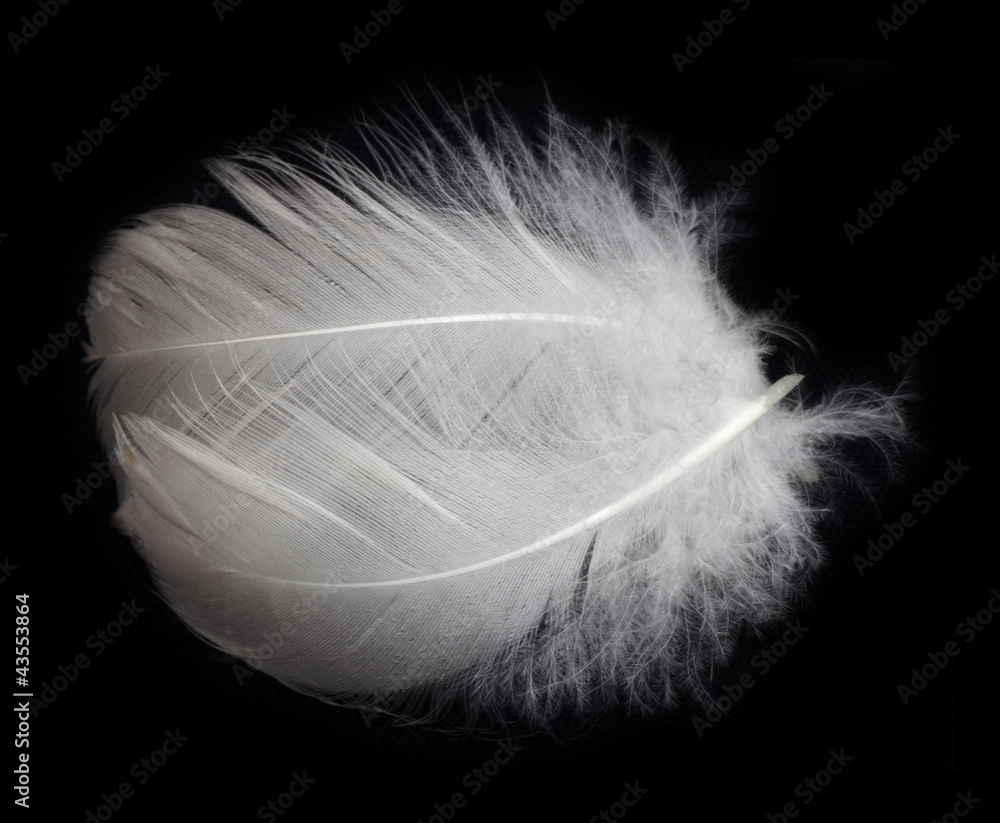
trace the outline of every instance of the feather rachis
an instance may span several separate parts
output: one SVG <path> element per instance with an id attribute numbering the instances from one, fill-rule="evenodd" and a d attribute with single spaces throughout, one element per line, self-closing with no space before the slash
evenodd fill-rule
<path id="1" fill-rule="evenodd" d="M 212 162 L 209 168 L 256 222 L 183 205 L 153 212 L 117 234 L 95 267 L 94 289 L 114 293 L 115 303 L 92 321 L 90 359 L 98 363 L 93 384 L 103 441 L 121 454 L 119 524 L 136 540 L 172 606 L 195 631 L 229 653 L 250 659 L 267 633 L 290 621 L 296 628 L 260 666 L 288 684 L 323 697 L 379 704 L 416 686 L 443 700 L 460 694 L 485 712 L 502 705 L 541 720 L 569 704 L 585 710 L 623 695 L 636 706 L 670 705 L 683 690 L 699 690 L 744 623 L 759 624 L 779 616 L 821 555 L 814 529 L 824 511 L 803 494 L 801 476 L 827 474 L 844 436 L 898 437 L 899 414 L 885 395 L 838 395 L 810 410 L 775 397 L 731 439 L 717 438 L 768 391 L 762 368 L 774 319 L 744 312 L 725 294 L 715 271 L 715 210 L 691 205 L 670 154 L 654 146 L 640 185 L 623 126 L 593 134 L 553 114 L 538 146 L 498 115 L 487 141 L 461 126 L 456 141 L 420 118 L 391 132 L 367 126 L 378 174 L 330 147 L 309 151 L 304 166 L 262 152 Z M 222 512 L 235 512 L 224 529 L 205 530 Z"/>

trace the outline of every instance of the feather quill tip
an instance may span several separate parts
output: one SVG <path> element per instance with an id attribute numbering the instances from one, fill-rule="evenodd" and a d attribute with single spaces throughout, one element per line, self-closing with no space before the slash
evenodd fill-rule
<path id="1" fill-rule="evenodd" d="M 94 266 L 93 294 L 114 296 L 89 322 L 94 395 L 103 444 L 120 453 L 118 525 L 133 538 L 172 608 L 200 637 L 302 691 L 335 702 L 423 715 L 460 698 L 477 713 L 546 721 L 570 707 L 585 715 L 621 701 L 644 710 L 672 706 L 684 692 L 702 693 L 739 629 L 779 618 L 822 557 L 815 529 L 824 512 L 802 485 L 831 476 L 845 438 L 899 439 L 903 427 L 896 402 L 884 395 L 841 394 L 812 409 L 780 402 L 803 378 L 793 373 L 768 388 L 762 369 L 773 319 L 744 312 L 729 298 L 714 272 L 715 211 L 689 202 L 670 154 L 654 147 L 648 168 L 635 170 L 623 126 L 592 133 L 553 112 L 536 143 L 500 114 L 483 140 L 457 117 L 457 138 L 432 127 L 425 116 L 365 131 L 379 174 L 330 145 L 305 151 L 302 166 L 263 151 L 209 163 L 210 171 L 254 219 L 185 204 L 158 209 L 117 233 Z"/>

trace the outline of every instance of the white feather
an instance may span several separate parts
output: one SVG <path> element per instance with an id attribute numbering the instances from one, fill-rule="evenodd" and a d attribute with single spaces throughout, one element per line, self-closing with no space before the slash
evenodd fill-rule
<path id="1" fill-rule="evenodd" d="M 797 379 L 787 379 L 769 394 L 762 367 L 774 318 L 741 311 L 724 293 L 714 273 L 715 211 L 688 203 L 667 152 L 653 147 L 647 169 L 631 168 L 629 137 L 619 126 L 595 134 L 552 114 L 540 140 L 531 144 L 506 120 L 495 118 L 486 140 L 462 125 L 454 142 L 422 120 L 364 131 L 379 160 L 377 176 L 331 145 L 304 152 L 301 167 L 262 152 L 208 165 L 256 222 L 195 205 L 161 208 L 117 233 L 96 264 L 92 289 L 114 297 L 89 325 L 101 439 L 120 459 L 118 525 L 132 537 L 176 613 L 204 639 L 298 689 L 329 699 L 376 706 L 415 693 L 440 703 L 460 694 L 478 710 L 508 710 L 543 720 L 571 703 L 584 710 L 621 698 L 643 706 L 669 705 L 681 689 L 698 688 L 743 623 L 773 620 L 821 556 L 813 532 L 822 510 L 806 498 L 801 477 L 828 476 L 839 437 L 898 435 L 900 420 L 886 397 L 844 394 L 815 409 L 775 402 Z"/>

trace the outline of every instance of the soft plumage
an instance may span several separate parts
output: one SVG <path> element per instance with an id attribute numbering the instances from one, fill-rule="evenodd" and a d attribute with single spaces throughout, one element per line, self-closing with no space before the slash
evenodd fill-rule
<path id="1" fill-rule="evenodd" d="M 132 537 L 173 609 L 199 636 L 296 688 L 334 701 L 418 711 L 460 696 L 474 708 L 544 719 L 570 704 L 586 712 L 620 699 L 645 707 L 669 706 L 681 691 L 699 688 L 743 624 L 773 620 L 821 557 L 814 530 L 822 512 L 805 487 L 829 475 L 844 437 L 893 437 L 901 425 L 891 402 L 878 394 L 843 393 L 812 409 L 785 399 L 695 466 L 678 465 L 768 391 L 763 365 L 776 317 L 745 312 L 728 297 L 715 275 L 716 207 L 689 201 L 667 151 L 651 146 L 646 167 L 633 168 L 626 129 L 614 125 L 597 134 L 552 113 L 538 139 L 528 141 L 506 118 L 494 118 L 485 137 L 463 124 L 447 135 L 419 114 L 383 129 L 363 125 L 376 172 L 326 143 L 299 151 L 297 164 L 268 152 L 209 162 L 209 168 L 254 220 L 188 204 L 158 209 L 115 234 L 95 265 L 94 289 L 114 299 L 90 324 L 94 393 L 103 443 L 119 457 L 120 527 Z"/>

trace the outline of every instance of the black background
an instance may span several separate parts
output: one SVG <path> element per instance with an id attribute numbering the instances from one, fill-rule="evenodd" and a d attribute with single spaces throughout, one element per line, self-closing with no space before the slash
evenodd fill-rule
<path id="1" fill-rule="evenodd" d="M 5 194 L 0 261 L 10 285 L 11 360 L 7 380 L 18 411 L 8 469 L 11 576 L 0 587 L 6 600 L 30 593 L 33 687 L 40 689 L 83 652 L 91 664 L 31 721 L 32 816 L 59 809 L 65 820 L 83 820 L 125 781 L 138 784 L 130 769 L 176 729 L 189 740 L 113 815 L 113 820 L 252 819 L 303 770 L 315 783 L 280 819 L 426 820 L 457 791 L 468 799 L 454 820 L 589 820 L 620 798 L 627 782 L 648 789 L 626 820 L 670 820 L 683 814 L 759 821 L 796 801 L 800 820 L 940 818 L 967 789 L 982 800 L 973 815 L 995 816 L 996 676 L 989 663 L 1000 627 L 991 625 L 965 645 L 956 625 L 986 606 L 1000 578 L 988 570 L 997 539 L 985 526 L 992 505 L 994 347 L 985 342 L 998 288 L 992 281 L 960 311 L 946 297 L 995 253 L 992 164 L 980 160 L 996 142 L 983 77 L 992 67 L 954 58 L 978 22 L 930 2 L 885 40 L 876 23 L 894 12 L 887 2 L 855 13 L 839 7 L 752 3 L 682 72 L 671 57 L 725 8 L 722 2 L 670 10 L 589 0 L 553 26 L 545 13 L 559 4 L 438 4 L 410 2 L 348 63 L 341 49 L 383 4 L 242 3 L 221 15 L 214 4 L 90 4 L 69 2 L 26 42 L 4 45 Z M 779 288 L 797 296 L 785 316 L 807 332 L 818 352 L 796 355 L 807 398 L 840 381 L 869 381 L 890 389 L 902 379 L 887 357 L 942 307 L 951 318 L 910 363 L 912 445 L 895 485 L 859 453 L 876 491 L 874 503 L 845 491 L 839 521 L 827 528 L 828 563 L 798 618 L 809 632 L 764 676 L 748 662 L 784 632 L 748 638 L 732 668 L 718 674 L 717 690 L 751 671 L 757 684 L 716 724 L 699 735 L 692 722 L 697 706 L 646 719 L 614 714 L 517 739 L 515 758 L 473 796 L 462 778 L 495 754 L 496 737 L 404 728 L 301 696 L 259 674 L 239 683 L 230 660 L 189 634 L 157 596 L 142 562 L 109 522 L 116 498 L 109 481 L 68 514 L 63 499 L 102 457 L 88 406 L 80 336 L 28 381 L 18 369 L 73 319 L 86 294 L 89 261 L 107 233 L 133 214 L 170 202 L 192 202 L 210 181 L 199 162 L 260 131 L 278 107 L 296 116 L 281 139 L 315 133 L 356 146 L 348 120 L 362 111 L 401 104 L 405 87 L 426 101 L 428 83 L 456 105 L 486 77 L 496 84 L 496 99 L 531 128 L 548 93 L 561 110 L 594 128 L 615 117 L 670 145 L 687 171 L 692 194 L 704 194 L 771 136 L 782 148 L 752 175 L 737 215 L 745 234 L 725 251 L 728 282 L 742 305 L 770 307 Z M 952 639 L 963 651 L 905 707 L 896 687 Z M 918 521 L 886 556 L 860 576 L 852 558 L 908 510 Z M 899 177 L 908 190 L 851 244 L 842 226 Z M 105 116 L 116 128 L 61 182 L 51 166 Z M 915 182 L 901 166 L 949 126 L 962 137 Z M 854 760 L 808 805 L 794 790 L 841 749 Z M 141 81 L 149 65 L 168 75 L 123 122 L 110 109 L 113 100 Z M 924 514 L 911 500 L 959 458 L 972 469 Z M 132 600 L 145 611 L 100 655 L 86 641 Z M 806 102 L 813 85 L 833 94 L 789 140 L 775 122 Z M 0 16 L 4 32 L 19 32 L 38 3 L 16 3 Z"/>

